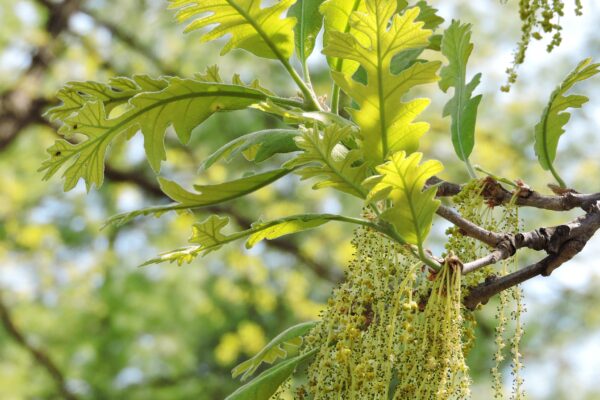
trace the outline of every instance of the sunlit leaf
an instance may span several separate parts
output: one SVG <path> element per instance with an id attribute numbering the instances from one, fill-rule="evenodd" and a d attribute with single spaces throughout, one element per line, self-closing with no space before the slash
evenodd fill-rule
<path id="1" fill-rule="evenodd" d="M 350 111 L 361 131 L 365 157 L 368 162 L 380 165 L 389 155 L 401 150 L 412 152 L 418 148 L 419 138 L 430 128 L 426 122 L 412 122 L 429 104 L 429 99 L 417 99 L 403 103 L 402 98 L 415 86 L 432 82 L 438 79 L 436 72 L 441 64 L 437 62 L 416 63 L 396 75 L 391 72 L 391 64 L 395 55 L 407 50 L 428 46 L 431 31 L 422 28 L 424 22 L 415 22 L 419 12 L 417 7 L 409 9 L 402 16 L 395 14 L 396 8 L 395 2 L 384 0 L 366 0 L 367 12 L 353 12 L 351 22 L 354 33 L 331 32 L 326 46 L 323 52 L 328 55 L 356 61 L 365 69 L 367 76 L 367 84 L 356 82 L 349 74 L 333 71 L 333 78 L 340 87 L 353 98 L 360 109 Z M 368 37 L 367 45 L 362 37 Z"/>
<path id="2" fill-rule="evenodd" d="M 365 11 L 365 0 L 326 0 L 320 8 L 320 12 L 324 15 L 324 46 L 326 47 L 330 37 L 331 32 L 349 32 L 353 29 L 349 21 L 353 12 L 358 10 Z M 360 65 L 357 61 L 334 57 L 326 57 L 332 71 L 344 72 L 349 75 L 353 74 Z"/>
<path id="3" fill-rule="evenodd" d="M 318 128 L 302 128 L 303 134 L 295 139 L 298 147 L 304 151 L 284 165 L 288 168 L 295 168 L 302 167 L 296 172 L 302 179 L 317 178 L 318 182 L 312 187 L 316 189 L 328 187 L 332 187 L 343 192 L 362 198 L 366 196 L 366 191 L 361 184 L 367 175 L 368 167 L 361 159 L 361 152 L 357 150 L 349 150 L 342 144 L 344 140 L 348 139 L 352 131 L 351 127 L 340 127 L 336 125 L 330 125 L 321 132 Z"/>
<path id="4" fill-rule="evenodd" d="M 272 240 L 289 234 L 296 233 L 317 227 L 331 221 L 339 221 L 360 224 L 361 221 L 334 214 L 301 214 L 264 222 L 255 222 L 250 229 L 230 234 L 225 234 L 220 231 L 228 225 L 229 217 L 219 217 L 214 215 L 202 222 L 193 226 L 193 232 L 189 242 L 197 245 L 164 253 L 159 256 L 144 263 L 143 265 L 165 262 L 177 262 L 179 265 L 190 262 L 199 255 L 205 255 L 221 247 L 226 244 L 242 238 L 248 238 L 246 242 L 246 248 L 251 248 L 262 240 Z"/>
<path id="5" fill-rule="evenodd" d="M 289 169 L 278 169 L 276 170 L 260 173 L 235 180 L 223 183 L 211 185 L 193 185 L 198 192 L 197 194 L 186 190 L 178 184 L 172 181 L 163 178 L 159 178 L 161 190 L 169 197 L 183 206 L 187 208 L 191 208 L 204 207 L 221 203 L 246 195 L 266 186 L 291 172 Z"/>
<path id="6" fill-rule="evenodd" d="M 228 41 L 221 51 L 222 55 L 236 48 L 244 49 L 258 56 L 273 59 L 281 58 L 289 59 L 294 52 L 294 27 L 296 23 L 295 18 L 280 18 L 297 0 L 280 0 L 270 7 L 261 8 L 261 0 L 170 0 L 170 8 L 178 9 L 176 18 L 181 22 L 192 19 L 186 28 L 187 32 L 210 27 L 202 33 L 201 40 L 205 42 L 217 39 L 226 35 L 230 36 Z"/>
<path id="7" fill-rule="evenodd" d="M 296 53 L 301 62 L 305 62 L 308 57 L 310 56 L 314 49 L 317 36 L 323 25 L 323 18 L 319 11 L 319 7 L 323 2 L 323 0 L 299 0 L 289 9 L 288 16 L 296 17 L 297 23 L 294 29 Z"/>
<path id="8" fill-rule="evenodd" d="M 109 80 L 108 84 L 93 81 L 77 82 L 69 82 L 62 87 L 57 94 L 57 98 L 62 101 L 61 105 L 52 108 L 47 111 L 45 115 L 50 121 L 60 120 L 64 120 L 81 110 L 84 105 L 89 102 L 101 102 L 108 114 L 116 107 L 120 105 L 125 104 L 134 96 L 145 91 L 156 91 L 164 89 L 168 83 L 165 79 L 161 78 L 156 79 L 145 75 L 135 75 L 131 78 L 123 77 L 116 77 Z"/>
<path id="9" fill-rule="evenodd" d="M 267 93 L 255 82 L 247 86 L 234 77 L 235 84 L 221 83 L 215 68 L 209 69 L 205 75 L 198 75 L 196 79 L 166 78 L 165 87 L 160 91 L 140 92 L 127 101 L 127 109 L 117 116 L 112 117 L 107 114 L 104 102 L 100 100 L 88 101 L 88 93 L 82 107 L 63 120 L 64 124 L 59 131 L 69 141 L 79 133 L 87 139 L 76 144 L 60 139 L 48 151 L 51 157 L 42 164 L 41 171 L 46 171 L 45 179 L 50 179 L 61 167 L 69 165 L 64 174 L 66 191 L 72 189 L 81 178 L 85 179 L 88 190 L 93 185 L 100 186 L 103 181 L 105 156 L 109 145 L 118 136 L 124 134 L 128 136 L 141 129 L 148 161 L 155 171 L 159 171 L 161 162 L 166 158 L 164 140 L 167 127 L 172 126 L 183 143 L 188 142 L 192 130 L 213 114 L 220 111 L 243 109 L 270 99 L 292 105 L 298 102 L 275 98 Z M 58 113 L 50 114 L 55 117 L 66 115 L 68 111 L 59 107 Z M 214 79 L 218 82 L 207 82 L 206 79 Z M 75 103 L 68 103 L 70 108 Z M 161 81 L 154 81 L 158 85 Z"/>
<path id="10" fill-rule="evenodd" d="M 435 160 L 429 160 L 419 165 L 422 157 L 422 153 L 414 153 L 408 156 L 403 151 L 392 155 L 391 160 L 384 164 L 377 167 L 377 171 L 381 176 L 369 194 L 368 199 L 378 199 L 383 194 L 394 203 L 392 207 L 387 209 L 382 215 L 384 219 L 393 224 L 397 232 L 406 243 L 413 244 L 421 246 L 428 234 L 432 225 L 433 217 L 441 201 L 435 199 L 437 188 L 431 187 L 423 191 L 426 181 L 443 170 L 442 164 Z"/>
<path id="11" fill-rule="evenodd" d="M 257 222 L 252 225 L 251 233 L 246 243 L 246 248 L 251 248 L 259 242 L 263 240 L 272 240 L 290 234 L 299 232 L 318 227 L 332 220 L 333 215 L 323 214 L 307 214 L 298 216 L 283 218 L 278 220 L 263 222 Z"/>

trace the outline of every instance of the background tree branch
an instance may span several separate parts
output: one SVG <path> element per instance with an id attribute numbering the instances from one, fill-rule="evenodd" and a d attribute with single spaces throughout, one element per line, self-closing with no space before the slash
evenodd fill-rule
<path id="1" fill-rule="evenodd" d="M 39 347 L 34 346 L 27 340 L 26 335 L 17 325 L 14 321 L 10 311 L 3 298 L 0 290 L 0 320 L 4 329 L 11 338 L 21 347 L 28 352 L 38 365 L 45 369 L 55 383 L 58 390 L 62 397 L 68 400 L 76 400 L 79 398 L 68 388 L 65 376 L 57 364 L 46 351 Z"/>

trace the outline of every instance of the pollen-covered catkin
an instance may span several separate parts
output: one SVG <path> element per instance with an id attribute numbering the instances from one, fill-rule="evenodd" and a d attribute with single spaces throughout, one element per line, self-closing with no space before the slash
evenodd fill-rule
<path id="1" fill-rule="evenodd" d="M 347 279 L 334 292 L 322 314 L 322 322 L 307 336 L 306 345 L 320 348 L 308 371 L 307 391 L 314 400 L 331 399 L 468 399 L 469 388 L 468 369 L 464 361 L 463 314 L 460 267 L 445 265 L 439 273 L 435 274 L 428 270 L 404 248 L 378 233 L 366 228 L 358 228 L 353 241 L 356 252 L 347 272 Z"/>
<path id="2" fill-rule="evenodd" d="M 540 40 L 547 36 L 551 37 L 546 49 L 549 53 L 562 43 L 562 26 L 559 21 L 565 14 L 565 2 L 562 0 L 519 0 L 519 14 L 521 22 L 521 37 L 514 54 L 513 63 L 506 71 L 508 76 L 507 83 L 502 88 L 503 91 L 509 91 L 512 84 L 516 82 L 517 78 L 517 70 L 520 65 L 524 63 L 527 51 L 531 43 L 531 39 Z M 582 15 L 583 7 L 580 0 L 575 0 L 575 14 L 579 16 Z"/>

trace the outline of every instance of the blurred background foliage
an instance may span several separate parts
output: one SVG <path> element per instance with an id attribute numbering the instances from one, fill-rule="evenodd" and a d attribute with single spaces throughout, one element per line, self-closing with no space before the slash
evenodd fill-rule
<path id="1" fill-rule="evenodd" d="M 273 218 L 301 211 L 360 213 L 360 205 L 328 190 L 312 191 L 309 183 L 289 177 L 250 196 L 194 215 L 167 214 L 158 219 L 139 219 L 120 229 L 100 229 L 107 217 L 116 213 L 166 202 L 143 156 L 141 137 L 115 145 L 110 153 L 105 186 L 86 195 L 83 185 L 66 194 L 59 179 L 43 182 L 37 170 L 47 148 L 56 138 L 56 129 L 40 116 L 55 101 L 54 94 L 65 82 L 73 80 L 106 80 L 113 76 L 141 73 L 191 75 L 217 62 L 225 78 L 236 72 L 248 81 L 258 77 L 266 87 L 289 97 L 296 94 L 279 65 L 236 50 L 220 60 L 217 45 L 201 45 L 193 34 L 185 36 L 162 0 L 0 0 L 0 399 L 221 399 L 239 385 L 230 376 L 231 368 L 260 349 L 272 337 L 293 323 L 317 318 L 332 288 L 343 276 L 344 266 L 352 254 L 349 229 L 332 223 L 324 229 L 260 245 L 248 252 L 238 243 L 185 266 L 161 265 L 138 269 L 137 265 L 159 252 L 182 246 L 189 236 L 191 224 L 211 212 L 229 216 L 243 229 L 258 217 Z M 470 72 L 484 71 L 484 94 L 473 161 L 496 174 L 522 180 L 542 191 L 551 178 L 533 162 L 533 128 L 552 89 L 581 58 L 600 54 L 600 4 L 584 0 L 585 17 L 566 16 L 563 46 L 552 55 L 544 54 L 544 44 L 534 46 L 510 95 L 498 92 L 520 31 L 516 0 L 449 1 L 431 1 L 448 21 L 454 17 L 474 24 L 475 50 Z M 546 279 L 540 278 L 524 286 L 528 308 L 524 351 L 529 399 L 600 399 L 596 372 L 600 370 L 600 269 L 597 261 L 600 242 L 597 238 L 572 262 Z M 198 173 L 198 165 L 207 155 L 232 138 L 256 130 L 280 126 L 280 122 L 255 111 L 216 115 L 195 131 L 190 145 L 184 148 L 172 136 L 162 174 L 187 185 L 233 179 L 253 166 L 240 159 Z M 558 160 L 568 182 L 581 191 L 599 191 L 600 97 L 598 81 L 580 89 L 593 100 L 571 123 Z M 434 98 L 425 118 L 433 124 L 422 151 L 446 164 L 444 178 L 461 182 L 467 177 L 451 149 L 448 120 L 439 118 L 446 99 L 432 86 L 420 93 Z M 495 305 L 489 304 L 479 315 L 479 340 L 469 359 L 475 381 L 474 399 L 490 397 L 488 370 L 492 365 Z M 577 213 L 560 214 L 526 210 L 522 214 L 526 228 L 563 222 Z M 330 92 L 327 68 L 317 54 L 310 62 L 317 94 Z M 446 225 L 438 220 L 429 247 L 441 252 Z M 506 366 L 507 390 L 510 386 L 510 366 Z"/>

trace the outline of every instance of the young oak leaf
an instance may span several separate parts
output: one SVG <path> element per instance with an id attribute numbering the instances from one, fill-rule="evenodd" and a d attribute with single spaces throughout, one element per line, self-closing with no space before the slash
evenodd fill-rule
<path id="1" fill-rule="evenodd" d="M 468 84 L 466 78 L 467 63 L 473 49 L 473 45 L 470 40 L 471 36 L 471 24 L 462 24 L 458 21 L 453 21 L 444 34 L 441 46 L 442 53 L 448 58 L 449 64 L 443 67 L 440 73 L 439 87 L 446 93 L 450 87 L 454 87 L 454 97 L 444 106 L 443 116 L 451 116 L 451 134 L 453 146 L 459 159 L 465 162 L 470 174 L 474 177 L 474 172 L 468 159 L 474 147 L 475 126 L 478 107 L 483 95 L 472 97 L 473 92 L 480 82 L 481 74 L 476 74 Z"/>
<path id="2" fill-rule="evenodd" d="M 178 184 L 172 181 L 163 178 L 159 178 L 161 190 L 169 197 L 180 204 L 183 208 L 193 208 L 204 207 L 221 203 L 246 195 L 264 187 L 290 173 L 291 170 L 281 168 L 222 183 L 213 185 L 193 185 L 199 193 L 193 193 L 186 190 Z"/>
<path id="3" fill-rule="evenodd" d="M 366 189 L 361 185 L 367 175 L 368 167 L 361 159 L 361 153 L 357 150 L 349 150 L 341 143 L 351 136 L 352 130 L 350 126 L 342 127 L 335 125 L 329 125 L 322 132 L 317 128 L 300 128 L 304 132 L 296 138 L 296 145 L 304 151 L 283 166 L 287 168 L 301 168 L 295 172 L 304 180 L 311 178 L 320 178 L 320 181 L 313 186 L 314 189 L 332 187 L 343 192 L 362 198 L 366 197 Z"/>
<path id="4" fill-rule="evenodd" d="M 80 82 L 76 81 L 67 83 L 57 94 L 57 98 L 63 103 L 48 110 L 44 115 L 51 121 L 59 120 L 63 121 L 74 114 L 81 110 L 86 103 L 96 101 L 102 102 L 108 115 L 115 108 L 120 105 L 125 104 L 134 96 L 145 91 L 153 91 L 162 90 L 167 85 L 167 81 L 162 78 L 155 79 L 145 75 L 135 75 L 131 78 L 125 77 L 119 77 L 111 78 L 107 84 L 99 82 L 91 81 Z"/>
<path id="5" fill-rule="evenodd" d="M 402 151 L 392 155 L 390 161 L 375 168 L 380 175 L 367 197 L 367 201 L 378 199 L 383 195 L 392 201 L 393 205 L 382 214 L 382 218 L 389 222 L 395 227 L 397 232 L 406 243 L 417 245 L 421 247 L 431 228 L 434 215 L 441 201 L 435 199 L 437 188 L 431 187 L 423 191 L 426 181 L 443 170 L 443 165 L 438 160 L 429 160 L 419 165 L 422 158 L 422 153 L 414 153 L 408 156 Z"/>
<path id="6" fill-rule="evenodd" d="M 245 195 L 264 187 L 282 177 L 292 172 L 286 169 L 278 169 L 249 176 L 239 179 L 213 185 L 195 185 L 194 187 L 200 193 L 195 193 L 188 191 L 175 182 L 162 178 L 158 178 L 161 190 L 170 198 L 176 202 L 174 203 L 149 207 L 112 216 L 103 226 L 111 225 L 117 227 L 119 227 L 139 216 L 145 216 L 152 215 L 159 216 L 170 211 L 175 211 L 182 212 L 188 210 L 216 205 Z"/>
<path id="7" fill-rule="evenodd" d="M 141 129 L 148 161 L 155 171 L 159 171 L 161 162 L 166 159 L 164 140 L 167 127 L 172 125 L 181 141 L 185 143 L 189 140 L 192 130 L 216 112 L 243 109 L 271 98 L 269 94 L 262 91 L 256 83 L 247 86 L 204 81 L 201 75 L 197 79 L 166 78 L 166 85 L 162 90 L 139 93 L 129 100 L 127 110 L 115 117 L 109 118 L 103 102 L 96 100 L 85 103 L 82 108 L 64 120 L 59 132 L 68 139 L 78 133 L 88 137 L 85 141 L 74 144 L 64 140 L 58 140 L 48 151 L 51 157 L 42 164 L 41 171 L 47 171 L 44 179 L 48 179 L 63 166 L 71 162 L 65 173 L 65 190 L 71 190 L 81 178 L 85 179 L 88 191 L 92 185 L 100 186 L 103 182 L 104 168 L 104 161 L 109 144 L 118 136 L 122 134 L 129 136 Z M 213 78 L 219 77 L 213 73 L 209 76 Z M 287 100 L 279 99 L 287 104 Z"/>
<path id="8" fill-rule="evenodd" d="M 359 110 L 349 110 L 360 128 L 366 161 L 377 165 L 384 161 L 389 155 L 401 150 L 408 152 L 417 151 L 420 137 L 430 128 L 426 122 L 412 122 L 429 104 L 429 99 L 417 99 L 407 102 L 401 100 L 414 86 L 438 81 L 437 72 L 440 62 L 415 63 L 395 76 L 390 69 L 394 56 L 404 51 L 428 46 L 431 30 L 422 29 L 423 23 L 415 21 L 419 13 L 419 7 L 408 9 L 402 16 L 395 14 L 396 8 L 395 2 L 384 0 L 366 0 L 367 12 L 354 12 L 350 21 L 354 29 L 350 34 L 332 31 L 323 53 L 329 55 L 359 62 L 367 73 L 367 85 L 354 81 L 351 75 L 335 71 L 331 72 L 335 81 L 359 106 Z M 367 45 L 360 39 L 361 35 L 370 38 Z"/>
<path id="9" fill-rule="evenodd" d="M 590 78 L 600 72 L 600 63 L 592 64 L 592 58 L 587 58 L 578 64 L 577 66 L 552 93 L 549 102 L 544 110 L 540 121 L 535 127 L 535 137 L 534 150 L 540 164 L 544 170 L 550 170 L 553 175 L 561 187 L 566 187 L 565 183 L 553 166 L 556 155 L 559 139 L 565 132 L 564 127 L 570 119 L 571 113 L 564 111 L 570 108 L 580 108 L 589 100 L 586 96 L 580 95 L 570 95 L 566 96 L 567 91 L 573 87 L 576 83 Z"/>
<path id="10" fill-rule="evenodd" d="M 330 32 L 351 32 L 364 41 L 369 39 L 361 35 L 361 32 L 355 32 L 350 23 L 351 15 L 356 11 L 366 11 L 365 0 L 327 0 L 320 6 L 320 11 L 324 18 L 324 46 L 327 47 L 330 37 Z M 337 57 L 326 57 L 332 71 L 338 71 L 351 76 L 355 73 L 360 64 L 356 61 Z"/>
<path id="11" fill-rule="evenodd" d="M 202 164 L 201 169 L 207 169 L 219 160 L 224 159 L 228 162 L 241 152 L 247 160 L 259 163 L 266 160 L 276 154 L 293 152 L 299 150 L 294 139 L 301 133 L 295 129 L 271 129 L 254 132 L 244 135 L 234 139 L 221 147 L 209 156 Z"/>
<path id="12" fill-rule="evenodd" d="M 286 235 L 299 232 L 317 227 L 331 221 L 358 223 L 357 220 L 333 214 L 301 214 L 282 218 L 270 221 L 254 223 L 249 229 L 227 235 L 220 232 L 229 222 L 229 217 L 220 217 L 213 215 L 204 221 L 193 226 L 193 234 L 189 241 L 197 245 L 164 253 L 144 263 L 143 266 L 167 261 L 181 264 L 190 262 L 199 255 L 205 255 L 222 247 L 223 245 L 242 238 L 247 238 L 246 248 L 251 248 L 262 240 L 271 240 Z"/>
<path id="13" fill-rule="evenodd" d="M 318 9 L 324 0 L 298 0 L 289 10 L 288 16 L 296 18 L 297 22 L 294 29 L 295 45 L 297 57 L 304 64 L 308 58 L 313 52 L 318 34 L 322 27 L 323 23 L 323 18 Z"/>
<path id="14" fill-rule="evenodd" d="M 273 339 L 253 357 L 241 363 L 232 370 L 232 377 L 235 378 L 242 374 L 241 381 L 244 381 L 254 374 L 261 365 L 263 363 L 273 364 L 278 359 L 287 357 L 287 352 L 285 347 L 299 347 L 302 343 L 302 337 L 318 324 L 317 320 L 298 324 L 289 328 L 282 332 Z"/>
<path id="15" fill-rule="evenodd" d="M 239 388 L 224 400 L 269 400 L 278 389 L 292 374 L 300 364 L 314 355 L 318 349 L 314 349 L 305 353 L 284 361 L 270 368 L 262 373 L 257 377 L 245 385 Z"/>
<path id="16" fill-rule="evenodd" d="M 295 18 L 280 18 L 297 0 L 280 0 L 270 7 L 261 8 L 261 0 L 170 0 L 170 8 L 178 9 L 176 16 L 180 23 L 194 17 L 184 30 L 187 32 L 209 27 L 208 31 L 202 34 L 201 40 L 207 42 L 229 34 L 230 38 L 220 53 L 223 55 L 236 48 L 244 49 L 260 57 L 275 59 L 288 59 L 292 56 L 294 49 L 294 27 L 296 23 Z"/>
<path id="17" fill-rule="evenodd" d="M 149 163 L 157 173 L 160 169 L 160 163 L 166 159 L 164 140 L 167 127 L 172 125 L 182 143 L 188 143 L 192 130 L 203 122 L 216 112 L 244 109 L 266 98 L 266 94 L 259 90 L 242 86 L 219 83 L 210 83 L 187 79 L 175 78 L 170 78 L 168 86 L 163 91 L 146 93 L 136 96 L 130 101 L 138 113 L 133 120 L 140 126 L 144 139 L 144 145 Z"/>

